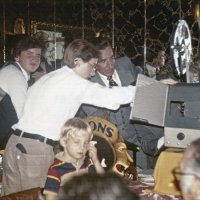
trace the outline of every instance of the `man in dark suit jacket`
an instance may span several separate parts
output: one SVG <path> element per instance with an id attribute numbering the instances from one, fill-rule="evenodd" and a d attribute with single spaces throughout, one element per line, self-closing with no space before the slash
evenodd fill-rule
<path id="1" fill-rule="evenodd" d="M 137 165 L 141 168 L 145 169 L 149 168 L 153 168 L 155 163 L 153 154 L 157 151 L 157 145 L 158 139 L 163 136 L 163 128 L 152 127 L 138 124 L 134 124 L 129 120 L 130 116 L 131 109 L 131 105 L 127 104 L 120 107 L 117 111 L 113 111 L 105 109 L 100 109 L 96 107 L 89 105 L 82 105 L 81 109 L 77 115 L 83 115 L 83 113 L 88 116 L 92 115 L 100 117 L 105 118 L 109 121 L 117 125 L 121 135 L 127 141 L 139 145 L 141 151 L 137 153 Z M 135 82 L 137 78 L 138 73 L 142 73 L 142 69 L 139 67 L 134 65 L 128 57 L 122 57 L 115 60 L 112 48 L 108 41 L 103 40 L 99 42 L 96 46 L 100 53 L 100 57 L 97 66 L 97 72 L 95 76 L 91 78 L 91 82 L 96 82 L 102 85 L 109 87 L 109 82 L 108 77 L 112 76 L 112 78 L 118 86 L 127 86 Z M 148 155 L 151 155 L 150 160 Z"/>

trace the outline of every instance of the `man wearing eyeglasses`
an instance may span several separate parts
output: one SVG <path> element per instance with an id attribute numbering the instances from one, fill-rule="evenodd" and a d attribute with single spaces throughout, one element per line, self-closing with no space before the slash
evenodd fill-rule
<path id="1" fill-rule="evenodd" d="M 177 171 L 177 168 L 174 173 L 175 173 L 176 176 L 178 174 L 180 178 L 180 186 L 181 190 L 184 200 L 196 200 L 200 199 L 200 138 L 192 142 L 191 144 L 186 150 L 183 155 L 183 157 L 180 163 L 180 167 Z"/>
<path id="2" fill-rule="evenodd" d="M 95 70 L 98 59 L 98 52 L 94 46 L 85 40 L 80 39 L 76 39 L 69 43 L 65 50 L 64 57 L 65 66 L 60 69 L 56 70 L 41 77 L 28 91 L 22 115 L 19 120 L 12 128 L 10 137 L 4 152 L 3 167 L 2 195 L 6 195 L 12 193 L 36 187 L 44 187 L 45 182 L 48 169 L 54 159 L 54 147 L 59 139 L 60 131 L 65 121 L 70 118 L 73 118 L 82 103 L 89 104 L 101 107 L 105 107 L 113 110 L 118 109 L 120 105 L 130 103 L 133 101 L 135 92 L 135 87 L 131 86 L 125 87 L 118 87 L 111 89 L 102 86 L 87 80 L 91 77 L 95 75 Z"/>
<path id="3" fill-rule="evenodd" d="M 81 116 L 85 114 L 89 116 L 91 115 L 100 117 L 105 118 L 112 123 L 117 125 L 120 133 L 125 140 L 132 143 L 136 144 L 140 146 L 142 150 L 137 153 L 137 166 L 142 169 L 153 169 L 155 162 L 154 154 L 157 150 L 157 143 L 159 138 L 163 136 L 163 129 L 151 126 L 137 125 L 131 123 L 129 119 L 131 110 L 130 104 L 127 104 L 120 107 L 117 111 L 113 111 L 106 109 L 98 108 L 94 106 L 88 105 L 84 105 L 79 111 L 77 115 Z M 90 79 L 92 82 L 96 82 L 100 84 L 108 87 L 121 86 L 127 86 L 133 84 L 136 80 L 138 74 L 143 72 L 139 66 L 135 66 L 128 57 L 123 57 L 115 59 L 113 51 L 109 41 L 103 40 L 97 38 L 94 42 L 96 47 L 100 54 L 100 57 L 97 64 L 96 69 L 96 75 Z"/>

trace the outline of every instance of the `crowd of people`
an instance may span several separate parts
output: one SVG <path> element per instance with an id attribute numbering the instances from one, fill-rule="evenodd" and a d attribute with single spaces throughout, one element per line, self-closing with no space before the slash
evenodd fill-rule
<path id="1" fill-rule="evenodd" d="M 2 192 L 3 195 L 39 186 L 43 189 L 46 179 L 48 168 L 54 161 L 54 153 L 53 148 L 55 141 L 59 141 L 60 130 L 65 121 L 74 117 L 80 106 L 80 105 L 84 103 L 115 110 L 118 109 L 121 104 L 126 104 L 131 103 L 134 98 L 134 93 L 135 89 L 133 86 L 109 88 L 103 87 L 88 80 L 92 76 L 94 76 L 98 59 L 98 52 L 92 44 L 84 40 L 76 39 L 69 44 L 65 51 L 64 57 L 64 61 L 66 65 L 59 69 L 45 75 L 35 82 L 29 89 L 26 95 L 23 112 L 17 123 L 13 125 L 10 131 L 11 135 L 6 146 L 3 159 L 3 167 L 4 171 L 3 175 Z M 35 57 L 33 58 L 29 57 L 31 66 L 33 65 Z"/>
<path id="2" fill-rule="evenodd" d="M 137 154 L 136 158 L 137 162 L 137 166 L 142 169 L 146 169 L 148 168 L 153 169 L 155 164 L 156 158 L 155 160 L 154 156 L 157 150 L 157 142 L 164 134 L 163 128 L 149 125 L 149 126 L 134 123 L 129 120 L 130 116 L 131 108 L 130 104 L 124 104 L 116 111 L 89 105 L 82 105 L 77 115 L 77 116 L 81 117 L 86 116 L 97 116 L 106 119 L 114 124 L 116 124 L 122 137 L 127 141 L 137 145 L 142 149 Z M 139 67 L 134 65 L 128 57 L 122 57 L 115 59 L 114 53 L 110 43 L 106 40 L 102 40 L 98 38 L 93 42 L 100 54 L 99 56 L 99 60 L 96 67 L 96 72 L 95 76 L 91 77 L 91 81 L 102 85 L 110 88 L 108 77 L 112 77 L 112 79 L 117 85 L 122 87 L 131 85 L 136 82 L 137 75 L 142 72 Z"/>
<path id="3" fill-rule="evenodd" d="M 14 48 L 13 61 L 6 64 L 0 71 L 0 110 L 2 114 L 0 117 L 5 120 L 4 115 L 10 116 L 14 114 L 15 118 L 10 123 L 6 122 L 0 121 L 0 127 L 5 127 L 1 133 L 1 149 L 5 149 L 3 157 L 3 165 L 2 196 L 21 191 L 37 187 L 44 188 L 44 194 L 47 200 L 57 199 L 60 191 L 70 199 L 74 198 L 78 199 L 80 195 L 89 195 L 88 192 L 93 190 L 83 186 L 86 179 L 89 183 L 94 186 L 99 181 L 111 181 L 115 180 L 116 188 L 121 184 L 117 177 L 111 177 L 106 180 L 105 171 L 98 159 L 98 153 L 95 145 L 91 142 L 93 135 L 91 128 L 83 117 L 92 115 L 104 118 L 116 125 L 119 129 L 119 131 L 124 140 L 138 145 L 141 149 L 137 155 L 137 164 L 140 169 L 154 168 L 156 160 L 155 154 L 158 150 L 164 135 L 163 128 L 149 125 L 135 124 L 129 120 L 131 109 L 131 104 L 134 100 L 135 92 L 135 84 L 138 74 L 142 72 L 141 68 L 134 65 L 128 57 L 117 58 L 116 60 L 110 43 L 106 40 L 99 40 L 91 43 L 82 39 L 76 39 L 69 43 L 65 50 L 61 68 L 45 74 L 33 83 L 29 83 L 32 81 L 31 75 L 39 68 L 45 45 L 41 42 L 41 38 L 37 37 L 27 36 L 18 41 Z M 127 193 L 127 199 L 138 199 L 137 195 L 131 193 L 129 198 L 128 188 L 115 189 L 113 184 L 111 189 L 115 197 L 109 194 L 112 199 L 121 199 L 120 195 Z M 168 78 L 161 81 L 165 84 L 176 84 L 175 80 Z M 5 111 L 3 100 L 9 101 L 9 108 L 12 112 Z M 60 144 L 61 151 L 55 155 L 54 146 Z M 71 187 L 73 183 L 79 183 L 80 182 L 79 189 Z M 97 189 L 106 195 L 106 189 L 102 187 Z M 72 190 L 77 196 L 70 196 Z M 87 199 L 97 199 L 96 197 L 90 198 Z M 96 194 L 90 194 L 91 197 Z M 64 188 L 63 192 L 60 188 Z M 93 175 L 96 173 L 100 175 Z"/>

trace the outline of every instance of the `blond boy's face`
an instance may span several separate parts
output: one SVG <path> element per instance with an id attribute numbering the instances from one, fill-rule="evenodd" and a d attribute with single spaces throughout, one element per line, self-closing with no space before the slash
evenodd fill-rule
<path id="1" fill-rule="evenodd" d="M 71 158 L 76 159 L 82 159 L 86 154 L 88 150 L 89 144 L 89 143 L 91 140 L 91 134 L 90 136 L 87 132 L 81 131 L 80 132 L 73 134 L 73 133 L 68 135 L 68 138 L 66 142 L 65 143 L 64 150 Z"/>

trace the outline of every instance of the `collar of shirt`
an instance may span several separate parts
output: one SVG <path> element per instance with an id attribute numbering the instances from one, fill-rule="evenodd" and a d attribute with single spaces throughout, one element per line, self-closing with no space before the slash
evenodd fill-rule
<path id="1" fill-rule="evenodd" d="M 122 85 L 118 74 L 116 70 L 114 70 L 114 72 L 112 76 L 113 80 L 120 86 Z M 108 88 L 109 86 L 109 82 L 107 78 L 108 77 L 101 74 L 102 73 L 97 72 L 100 76 L 102 80 L 105 84 Z"/>
<path id="2" fill-rule="evenodd" d="M 30 74 L 27 73 L 20 64 L 19 62 L 16 62 L 20 68 L 22 72 L 25 77 L 26 81 L 27 81 L 27 83 L 30 78 Z"/>

